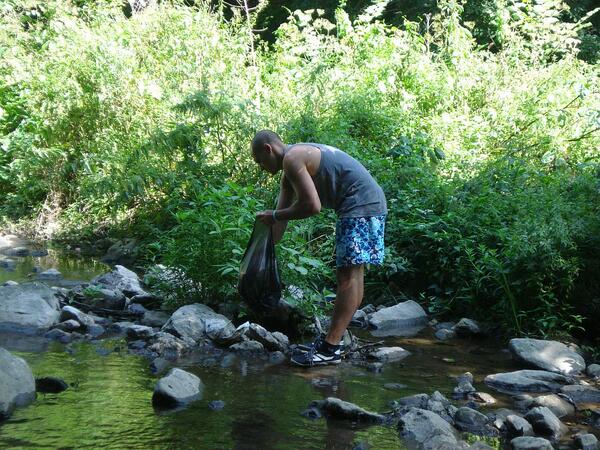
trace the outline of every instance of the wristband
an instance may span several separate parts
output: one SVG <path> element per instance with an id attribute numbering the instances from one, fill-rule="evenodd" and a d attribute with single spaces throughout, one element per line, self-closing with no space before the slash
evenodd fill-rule
<path id="1" fill-rule="evenodd" d="M 276 210 L 274 210 L 273 209 L 272 214 L 273 221 L 277 222 L 278 220 L 276 216 Z"/>

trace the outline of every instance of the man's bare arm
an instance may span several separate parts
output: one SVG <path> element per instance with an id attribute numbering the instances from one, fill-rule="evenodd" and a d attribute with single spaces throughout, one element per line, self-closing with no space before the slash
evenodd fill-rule
<path id="1" fill-rule="evenodd" d="M 288 208 L 293 204 L 294 196 L 294 189 L 284 173 L 282 174 L 280 185 L 280 191 L 277 206 L 277 210 L 282 210 Z M 286 229 L 288 221 L 281 219 L 274 223 L 272 229 L 274 242 L 278 243 L 281 239 Z"/>
<path id="2" fill-rule="evenodd" d="M 283 221 L 307 218 L 319 213 L 321 209 L 321 203 L 313 181 L 307 169 L 305 161 L 301 152 L 290 152 L 283 161 L 283 169 L 285 177 L 290 183 L 296 195 L 296 200 L 292 205 L 286 208 L 277 210 L 277 219 Z"/>

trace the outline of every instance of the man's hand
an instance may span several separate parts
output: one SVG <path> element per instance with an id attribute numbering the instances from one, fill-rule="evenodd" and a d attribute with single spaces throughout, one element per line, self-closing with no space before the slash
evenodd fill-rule
<path id="1" fill-rule="evenodd" d="M 264 210 L 266 211 L 261 211 L 256 214 L 256 216 L 260 221 L 266 225 L 271 226 L 275 223 L 275 221 L 273 217 L 273 210 Z"/>

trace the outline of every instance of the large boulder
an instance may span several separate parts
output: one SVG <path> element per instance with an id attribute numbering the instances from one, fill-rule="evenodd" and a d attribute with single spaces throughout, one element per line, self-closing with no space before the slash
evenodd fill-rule
<path id="1" fill-rule="evenodd" d="M 26 283 L 20 285 L 0 287 L 0 331 L 13 331 L 31 334 L 46 330 L 59 322 L 60 306 L 54 290 L 41 283 Z"/>
<path id="2" fill-rule="evenodd" d="M 24 406 L 32 402 L 35 398 L 36 387 L 34 378 L 31 370 L 25 361 L 21 358 L 15 356 L 0 346 L 0 420 L 8 418 L 15 407 Z"/>
<path id="3" fill-rule="evenodd" d="M 155 388 L 152 399 L 153 405 L 157 407 L 166 407 L 168 408 L 185 405 L 193 401 L 201 399 L 204 387 L 202 381 L 195 375 L 177 368 L 173 368 L 167 375 L 159 380 Z"/>
<path id="4" fill-rule="evenodd" d="M 585 370 L 586 366 L 584 358 L 573 350 L 562 343 L 555 341 L 543 340 L 524 338 L 514 338 L 509 343 L 509 349 L 514 357 L 518 360 L 528 365 L 541 369 L 566 375 L 576 375 Z"/>
<path id="5" fill-rule="evenodd" d="M 411 408 L 408 412 L 401 417 L 398 424 L 399 431 L 402 438 L 406 440 L 411 447 L 424 450 L 437 450 L 444 447 L 451 448 L 455 448 L 459 445 L 456 436 L 456 430 L 445 420 L 433 412 L 418 408 Z"/>
<path id="6" fill-rule="evenodd" d="M 585 385 L 568 385 L 561 388 L 560 392 L 565 395 L 572 400 L 575 404 L 586 403 L 600 403 L 600 390 L 591 386 Z"/>
<path id="7" fill-rule="evenodd" d="M 101 285 L 108 289 L 120 291 L 129 297 L 133 297 L 137 295 L 147 295 L 147 292 L 142 289 L 138 275 L 121 265 L 116 265 L 112 271 L 94 278 L 91 282 L 92 285 Z"/>
<path id="8" fill-rule="evenodd" d="M 513 372 L 493 374 L 487 376 L 484 380 L 485 384 L 498 391 L 508 393 L 531 392 L 558 392 L 563 386 L 575 382 L 572 378 L 556 373 L 538 370 L 521 370 Z"/>
<path id="9" fill-rule="evenodd" d="M 175 311 L 166 324 L 162 327 L 162 331 L 170 333 L 178 337 L 189 339 L 196 341 L 206 338 L 212 339 L 220 336 L 234 334 L 235 328 L 229 319 L 222 315 L 217 313 L 207 306 L 202 304 L 190 304 L 182 307 Z"/>
<path id="10" fill-rule="evenodd" d="M 373 334 L 379 336 L 412 336 L 428 324 L 427 315 L 423 308 L 415 301 L 409 300 L 390 307 L 383 308 L 373 313 L 370 317 L 369 322 L 370 326 L 374 329 Z"/>

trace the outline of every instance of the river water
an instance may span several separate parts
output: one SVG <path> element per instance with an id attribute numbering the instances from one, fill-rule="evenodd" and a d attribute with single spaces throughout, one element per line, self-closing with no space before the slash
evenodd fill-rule
<path id="1" fill-rule="evenodd" d="M 511 406 L 507 398 L 486 388 L 482 380 L 487 374 L 518 369 L 506 352 L 490 341 L 455 341 L 443 343 L 434 339 L 429 329 L 412 338 L 385 337 L 386 345 L 399 345 L 413 353 L 402 362 L 385 364 L 382 372 L 374 373 L 345 361 L 338 366 L 308 369 L 296 368 L 286 363 L 277 365 L 236 357 L 224 364 L 221 358 L 206 357 L 182 362 L 181 366 L 200 377 L 205 386 L 203 398 L 184 409 L 167 413 L 155 410 L 150 402 L 157 377 L 150 372 L 148 359 L 128 354 L 126 342 L 118 338 L 64 345 L 37 338 L 0 336 L 0 345 L 22 357 L 29 363 L 36 377 L 55 376 L 63 379 L 71 386 L 61 394 L 39 394 L 32 405 L 16 410 L 10 419 L 0 424 L 0 448 L 71 448 L 160 449 L 183 448 L 206 449 L 352 449 L 358 443 L 368 444 L 371 449 L 405 449 L 393 426 L 361 427 L 351 423 L 321 419 L 311 420 L 300 415 L 312 401 L 332 396 L 349 401 L 371 411 L 384 412 L 390 409 L 388 403 L 403 396 L 438 390 L 449 398 L 456 383 L 452 376 L 468 371 L 474 374 L 476 388 L 493 395 L 498 401 L 495 407 Z M 0 283 L 9 279 L 20 281 L 31 279 L 32 267 L 55 268 L 62 272 L 66 281 L 87 280 L 108 269 L 92 259 L 76 258 L 51 251 L 50 255 L 42 258 L 19 258 L 19 263 L 13 272 L 0 271 Z M 222 410 L 210 410 L 209 402 L 219 399 L 226 404 Z M 400 383 L 407 386 L 400 390 L 388 390 L 383 387 L 385 383 Z M 362 338 L 378 339 L 363 333 Z"/>

